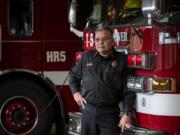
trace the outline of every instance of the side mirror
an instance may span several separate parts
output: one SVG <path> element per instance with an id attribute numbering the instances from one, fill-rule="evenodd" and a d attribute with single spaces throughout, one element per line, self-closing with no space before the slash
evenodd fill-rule
<path id="1" fill-rule="evenodd" d="M 79 37 L 83 37 L 83 32 L 78 30 L 78 29 L 75 28 L 76 26 L 77 13 L 76 15 L 77 9 L 76 8 L 77 4 L 76 0 L 72 0 L 72 3 L 71 1 L 69 11 L 68 20 L 70 24 L 70 31 L 72 32 Z"/>
<path id="2" fill-rule="evenodd" d="M 76 25 L 76 18 L 77 14 L 76 16 L 77 9 L 76 8 L 77 4 L 76 0 L 72 0 L 70 4 L 69 12 L 68 16 L 68 20 L 70 24 L 70 25 L 75 27 Z"/>
<path id="3" fill-rule="evenodd" d="M 79 37 L 83 37 L 83 31 L 78 30 L 77 25 L 79 25 L 79 21 L 80 22 L 86 23 L 87 21 L 87 19 L 90 15 L 92 11 L 93 7 L 93 0 L 72 0 L 70 4 L 69 9 L 68 20 L 70 24 L 70 31 L 72 32 Z M 81 27 L 82 29 L 82 24 Z M 78 6 L 78 10 L 77 8 Z"/>

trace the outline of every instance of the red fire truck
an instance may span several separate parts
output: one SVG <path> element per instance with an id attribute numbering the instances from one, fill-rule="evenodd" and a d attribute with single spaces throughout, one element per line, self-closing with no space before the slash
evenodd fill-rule
<path id="1" fill-rule="evenodd" d="M 98 24 L 107 23 L 111 26 L 114 31 L 114 44 L 117 50 L 128 54 L 128 61 L 129 67 L 133 69 L 133 73 L 129 75 L 127 85 L 129 89 L 137 92 L 136 114 L 137 126 L 126 132 L 129 134 L 141 134 L 139 135 L 159 134 L 180 135 L 180 130 L 178 127 L 180 120 L 179 98 L 180 100 L 180 73 L 178 69 L 180 69 L 180 57 L 178 56 L 180 40 L 180 22 L 178 18 L 180 15 L 178 2 L 174 0 L 143 0 L 141 5 L 125 2 L 128 0 L 98 0 L 94 1 L 90 0 L 73 0 L 69 2 L 65 1 L 55 0 L 51 1 L 47 0 L 1 0 L 0 5 L 0 135 L 45 135 L 49 133 L 53 124 L 55 126 L 56 134 L 65 134 L 78 135 L 80 131 L 80 113 L 67 113 L 79 111 L 73 99 L 66 81 L 68 76 L 68 73 L 73 64 L 75 54 L 82 46 L 85 51 L 94 49 L 93 31 Z M 69 27 L 67 19 L 68 8 L 69 6 L 69 20 L 71 24 L 70 30 L 80 37 L 84 40 L 83 45 L 81 45 L 81 38 L 77 38 L 74 34 L 69 31 Z M 83 27 L 83 23 L 87 21 L 84 32 L 80 31 Z M 78 53 L 76 59 L 78 59 L 82 56 Z M 75 26 L 76 18 L 78 22 L 76 28 Z"/>
<path id="2" fill-rule="evenodd" d="M 47 0 L 1 0 L 0 3 L 0 135 L 47 135 L 54 124 L 57 134 L 65 134 L 66 129 L 65 125 L 68 121 L 68 117 L 67 112 L 71 112 L 78 111 L 78 107 L 74 101 L 66 81 L 69 71 L 73 64 L 75 53 L 81 46 L 81 39 L 77 38 L 73 33 L 69 31 L 68 14 L 68 1 L 55 0 L 51 1 Z"/>
<path id="3" fill-rule="evenodd" d="M 179 126 L 180 120 L 180 57 L 179 53 L 180 49 L 180 2 L 175 0 L 99 0 L 91 2 L 86 0 L 86 4 L 90 7 L 91 16 L 86 16 L 87 22 L 83 35 L 84 44 L 83 49 L 87 51 L 94 49 L 94 37 L 93 32 L 97 25 L 107 25 L 113 29 L 114 33 L 113 35 L 114 39 L 114 46 L 117 51 L 122 51 L 128 55 L 128 65 L 132 72 L 128 76 L 127 85 L 128 89 L 137 93 L 137 99 L 135 107 L 135 116 L 136 121 L 134 124 L 134 128 L 128 130 L 123 134 L 142 135 L 155 135 L 159 134 L 176 135 L 180 135 L 180 130 Z M 69 16 L 69 20 L 71 23 L 71 31 L 80 36 L 81 33 L 75 25 L 78 19 L 76 21 L 76 11 L 81 10 L 79 16 L 85 16 L 84 12 L 89 10 L 85 8 L 83 13 L 82 11 L 85 6 L 83 3 L 78 4 L 76 0 L 72 0 Z M 76 56 L 79 60 L 80 54 Z"/>

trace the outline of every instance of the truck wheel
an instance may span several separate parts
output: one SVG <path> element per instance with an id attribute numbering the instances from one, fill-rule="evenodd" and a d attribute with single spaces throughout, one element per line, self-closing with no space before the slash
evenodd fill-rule
<path id="1" fill-rule="evenodd" d="M 8 80 L 0 83 L 0 135 L 48 135 L 49 131 L 52 126 L 54 119 L 54 111 L 52 105 L 44 109 L 50 101 L 51 99 L 41 86 L 29 80 L 23 79 L 18 78 L 20 79 L 14 79 Z"/>

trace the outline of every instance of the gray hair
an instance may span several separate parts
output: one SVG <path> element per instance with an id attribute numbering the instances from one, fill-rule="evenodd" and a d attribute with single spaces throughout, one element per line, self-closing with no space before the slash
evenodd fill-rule
<path id="1" fill-rule="evenodd" d="M 109 31 L 112 36 L 113 36 L 113 32 L 112 28 L 108 26 L 103 24 L 99 24 L 96 28 L 95 32 L 93 33 L 99 32 L 97 31 L 105 30 Z"/>

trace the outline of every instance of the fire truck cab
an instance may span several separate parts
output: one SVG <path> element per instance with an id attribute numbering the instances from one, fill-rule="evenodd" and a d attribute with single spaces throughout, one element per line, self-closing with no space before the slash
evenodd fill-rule
<path id="1" fill-rule="evenodd" d="M 180 121 L 180 108 L 179 110 L 180 102 L 180 59 L 179 55 L 180 49 L 180 5 L 179 1 L 171 0 L 105 0 L 97 0 L 90 4 L 86 4 L 90 7 L 91 12 L 91 16 L 86 16 L 87 23 L 82 36 L 84 42 L 83 48 L 85 52 L 94 49 L 94 35 L 93 33 L 97 25 L 105 25 L 111 27 L 115 33 L 113 34 L 114 40 L 114 46 L 117 51 L 122 51 L 128 55 L 128 66 L 133 72 L 128 75 L 127 86 L 130 91 L 136 92 L 137 98 L 135 108 L 135 119 L 134 128 L 128 130 L 122 134 L 153 135 L 165 134 L 168 135 L 180 135 L 180 129 L 178 124 Z M 83 14 L 86 10 L 82 11 L 83 8 L 86 9 L 86 5 L 82 3 L 78 4 L 78 1 L 72 0 L 69 15 L 69 21 L 71 25 L 71 31 L 79 36 L 80 31 L 78 29 L 75 24 L 78 22 L 78 18 L 76 21 L 76 11 L 81 10 L 79 17 L 84 15 Z M 81 56 L 77 55 L 77 59 Z"/>
<path id="2" fill-rule="evenodd" d="M 69 31 L 68 14 L 68 7 L 69 3 L 67 1 L 55 0 L 51 1 L 47 0 L 1 0 L 0 3 L 0 135 L 47 135 L 52 131 L 52 127 L 56 127 L 54 131 L 58 134 L 67 134 L 67 130 L 66 126 L 69 118 L 68 113 L 80 110 L 74 101 L 71 93 L 66 81 L 67 79 L 68 73 L 74 62 L 75 52 L 81 47 L 81 39 L 77 38 L 74 34 Z"/>

